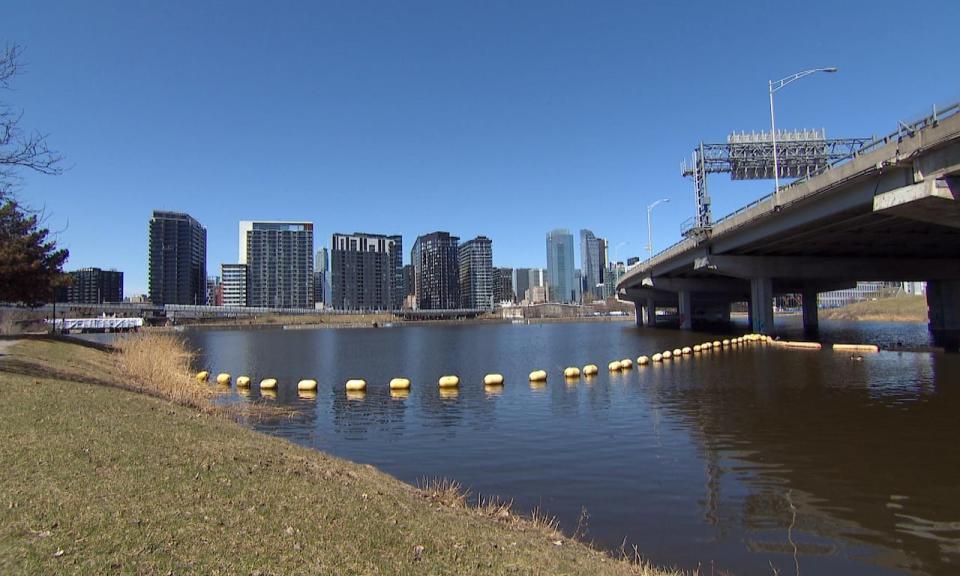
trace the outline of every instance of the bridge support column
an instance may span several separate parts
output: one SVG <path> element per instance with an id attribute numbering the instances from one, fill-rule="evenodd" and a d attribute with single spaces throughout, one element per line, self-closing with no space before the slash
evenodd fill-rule
<path id="1" fill-rule="evenodd" d="M 653 298 L 647 298 L 642 305 L 643 325 L 647 327 L 656 327 L 656 306 Z"/>
<path id="2" fill-rule="evenodd" d="M 773 291 L 771 278 L 768 277 L 764 278 L 753 278 L 750 280 L 751 284 L 751 297 L 750 306 L 752 331 L 758 333 L 765 334 L 771 331 L 774 325 L 773 312 Z"/>
<path id="3" fill-rule="evenodd" d="M 692 316 L 693 314 L 691 292 L 688 290 L 680 290 L 678 294 L 678 310 L 679 328 L 682 330 L 690 330 L 692 327 Z"/>
<path id="4" fill-rule="evenodd" d="M 929 329 L 933 333 L 935 342 L 949 351 L 956 352 L 960 347 L 960 281 L 952 280 L 927 281 L 927 289 L 926 296 L 928 305 Z"/>
<path id="5" fill-rule="evenodd" d="M 814 334 L 818 332 L 818 294 L 815 288 L 804 288 L 802 291 L 802 316 L 804 332 L 810 334 Z"/>

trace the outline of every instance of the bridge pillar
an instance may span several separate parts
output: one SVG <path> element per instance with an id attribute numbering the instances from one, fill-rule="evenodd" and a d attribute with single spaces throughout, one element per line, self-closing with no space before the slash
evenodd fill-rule
<path id="1" fill-rule="evenodd" d="M 678 294 L 678 305 L 679 327 L 682 330 L 688 330 L 692 329 L 692 318 L 693 314 L 691 292 L 688 290 L 680 290 Z"/>
<path id="2" fill-rule="evenodd" d="M 802 316 L 804 332 L 810 334 L 814 334 L 818 332 L 818 294 L 816 288 L 809 288 L 805 287 L 802 291 Z"/>
<path id="3" fill-rule="evenodd" d="M 648 298 L 643 302 L 642 306 L 637 306 L 642 308 L 643 321 L 643 325 L 647 327 L 656 327 L 656 306 L 653 298 Z"/>
<path id="4" fill-rule="evenodd" d="M 764 334 L 768 333 L 772 330 L 774 325 L 773 312 L 773 290 L 771 277 L 762 278 L 751 278 L 751 292 L 750 311 L 751 325 L 753 332 Z"/>
<path id="5" fill-rule="evenodd" d="M 929 329 L 933 333 L 935 342 L 949 351 L 957 352 L 960 347 L 960 281 L 952 280 L 927 281 L 927 289 L 926 296 L 928 305 Z"/>

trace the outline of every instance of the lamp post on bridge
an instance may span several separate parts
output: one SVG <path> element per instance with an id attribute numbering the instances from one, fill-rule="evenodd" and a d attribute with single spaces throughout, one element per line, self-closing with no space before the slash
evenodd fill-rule
<path id="1" fill-rule="evenodd" d="M 670 201 L 669 198 L 663 198 L 654 202 L 647 207 L 648 240 L 647 246 L 648 256 L 648 260 L 652 258 L 653 254 L 652 236 L 651 217 L 651 213 L 654 208 L 661 203 L 665 203 Z"/>
<path id="2" fill-rule="evenodd" d="M 780 205 L 779 190 L 779 172 L 774 109 L 774 93 L 778 91 L 788 84 L 806 76 L 819 72 L 834 73 L 839 70 L 835 67 L 821 68 L 811 69 L 796 73 L 776 81 L 768 81 L 771 121 L 771 134 L 773 154 L 773 169 L 775 180 L 775 209 L 779 209 Z"/>

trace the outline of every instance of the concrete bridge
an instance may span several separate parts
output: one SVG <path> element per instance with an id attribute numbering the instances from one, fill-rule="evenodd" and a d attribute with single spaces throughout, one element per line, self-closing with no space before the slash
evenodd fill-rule
<path id="1" fill-rule="evenodd" d="M 931 330 L 942 344 L 955 350 L 960 339 L 960 105 L 956 105 L 867 144 L 849 158 L 816 175 L 795 182 L 693 234 L 628 271 L 618 284 L 620 297 L 637 303 L 637 323 L 654 327 L 657 307 L 677 308 L 681 328 L 688 329 L 698 320 L 729 321 L 731 302 L 749 302 L 750 322 L 754 331 L 768 334 L 774 328 L 773 297 L 783 294 L 802 293 L 804 327 L 815 332 L 817 325 L 816 293 L 851 287 L 858 281 L 926 281 Z"/>

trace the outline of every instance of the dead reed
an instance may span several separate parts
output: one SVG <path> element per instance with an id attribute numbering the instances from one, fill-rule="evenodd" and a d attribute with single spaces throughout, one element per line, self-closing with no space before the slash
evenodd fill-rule
<path id="1" fill-rule="evenodd" d="M 138 333 L 118 340 L 115 345 L 120 352 L 117 356 L 118 367 L 127 386 L 134 390 L 157 396 L 204 411 L 212 411 L 211 397 L 214 393 L 209 386 L 197 382 L 191 370 L 192 353 L 180 338 L 169 334 L 157 333 Z"/>

